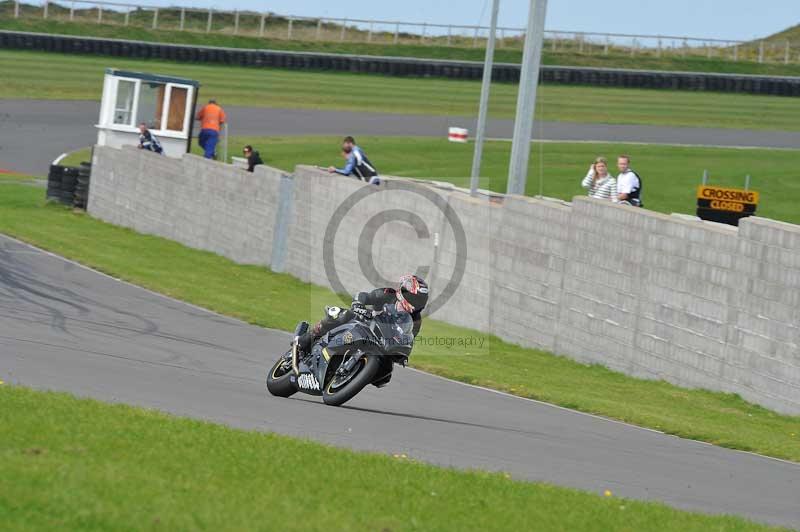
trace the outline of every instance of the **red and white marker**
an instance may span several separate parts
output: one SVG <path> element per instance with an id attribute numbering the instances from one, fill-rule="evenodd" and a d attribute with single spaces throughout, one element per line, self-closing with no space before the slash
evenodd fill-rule
<path id="1" fill-rule="evenodd" d="M 448 130 L 448 140 L 452 142 L 457 142 L 466 143 L 468 140 L 468 130 L 463 128 L 451 127 Z"/>

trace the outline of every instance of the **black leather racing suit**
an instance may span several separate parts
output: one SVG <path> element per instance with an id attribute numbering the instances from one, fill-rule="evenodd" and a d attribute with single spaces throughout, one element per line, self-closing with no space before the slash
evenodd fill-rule
<path id="1" fill-rule="evenodd" d="M 299 337 L 298 346 L 303 352 L 310 352 L 311 348 L 316 340 L 335 328 L 352 320 L 356 316 L 351 309 L 341 309 L 337 316 L 328 315 L 313 326 L 310 331 Z M 396 290 L 392 288 L 381 288 L 368 292 L 361 292 L 355 296 L 354 302 L 376 309 L 381 309 L 386 304 L 393 304 L 397 302 Z M 411 315 L 413 322 L 413 334 L 415 338 L 421 327 L 421 309 L 416 309 Z"/>

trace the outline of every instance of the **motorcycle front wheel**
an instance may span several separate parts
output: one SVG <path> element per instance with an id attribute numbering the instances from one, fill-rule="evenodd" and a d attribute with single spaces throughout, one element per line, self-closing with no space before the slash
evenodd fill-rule
<path id="1" fill-rule="evenodd" d="M 354 367 L 345 375 L 334 374 L 325 385 L 322 395 L 324 403 L 331 406 L 339 406 L 351 399 L 376 378 L 380 365 L 380 361 L 377 355 L 371 354 L 366 354 L 361 356 Z"/>
<path id="2" fill-rule="evenodd" d="M 280 397 L 289 397 L 298 391 L 297 384 L 292 380 L 293 372 L 291 356 L 291 350 L 279 359 L 268 372 L 266 381 L 267 389 L 272 395 Z"/>

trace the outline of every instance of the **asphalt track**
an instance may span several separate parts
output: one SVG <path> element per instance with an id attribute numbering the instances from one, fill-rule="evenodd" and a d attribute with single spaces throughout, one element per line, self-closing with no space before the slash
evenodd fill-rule
<path id="1" fill-rule="evenodd" d="M 45 175 L 49 162 L 62 153 L 91 145 L 95 142 L 99 103 L 92 101 L 62 101 L 0 100 L 0 167 L 32 175 Z M 445 136 L 449 126 L 466 127 L 474 132 L 475 117 L 461 117 L 367 113 L 360 112 L 257 108 L 226 106 L 230 124 L 230 135 L 264 136 L 317 135 L 344 135 Z M 800 148 L 800 132 L 741 130 L 631 125 L 587 124 L 560 122 L 540 122 L 534 126 L 534 139 L 568 141 L 631 142 L 736 147 Z M 513 120 L 490 120 L 487 127 L 487 137 L 500 139 L 511 138 L 513 131 Z"/>
<path id="2" fill-rule="evenodd" d="M 680 439 L 652 431 L 399 368 L 391 385 L 381 390 L 369 387 L 343 408 L 328 407 L 305 394 L 282 400 L 268 395 L 262 380 L 268 365 L 288 346 L 289 334 L 255 327 L 126 284 L 0 235 L 0 377 L 8 383 L 71 392 L 108 401 L 129 403 L 245 428 L 278 432 L 360 450 L 396 453 L 440 465 L 511 472 L 515 478 L 546 481 L 599 493 L 606 489 L 624 497 L 662 501 L 677 507 L 712 513 L 733 513 L 764 522 L 800 527 L 800 465 Z"/>

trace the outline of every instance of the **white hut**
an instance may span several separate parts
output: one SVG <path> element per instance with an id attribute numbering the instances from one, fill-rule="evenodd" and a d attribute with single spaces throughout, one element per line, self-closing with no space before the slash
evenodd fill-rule
<path id="1" fill-rule="evenodd" d="M 194 80 L 113 69 L 106 69 L 98 128 L 97 145 L 119 147 L 126 145 L 138 145 L 139 124 L 144 123 L 163 145 L 165 155 L 178 158 L 190 150 L 192 133 L 197 96 L 200 84 Z"/>

